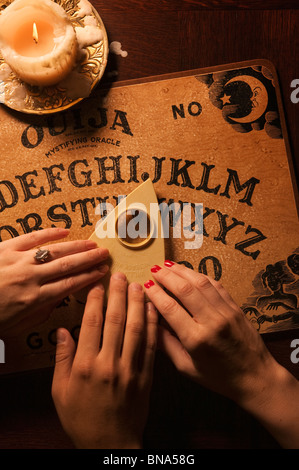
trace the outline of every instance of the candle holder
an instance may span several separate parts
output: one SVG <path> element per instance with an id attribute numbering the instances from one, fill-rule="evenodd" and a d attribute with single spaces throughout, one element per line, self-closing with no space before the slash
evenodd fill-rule
<path id="1" fill-rule="evenodd" d="M 46 114 L 60 112 L 76 104 L 88 96 L 102 78 L 106 67 L 109 50 L 109 45 L 106 30 L 103 22 L 100 16 L 93 6 L 86 0 L 53 0 L 64 9 L 70 20 L 78 36 L 79 34 L 84 46 L 79 47 L 77 64 L 67 77 L 63 81 L 51 86 L 33 86 L 21 80 L 10 68 L 6 63 L 0 52 L 0 102 L 12 109 L 25 113 L 32 114 Z M 90 23 L 93 27 L 100 28 L 102 39 L 96 43 L 88 44 L 88 36 L 86 42 L 83 35 L 88 33 L 88 29 Z M 0 11 L 3 10 L 12 3 L 12 0 L 0 1 Z"/>

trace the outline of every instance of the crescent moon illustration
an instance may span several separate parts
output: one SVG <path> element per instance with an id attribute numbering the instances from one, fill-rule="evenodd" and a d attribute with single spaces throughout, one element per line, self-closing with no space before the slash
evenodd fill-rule
<path id="1" fill-rule="evenodd" d="M 251 113 L 244 117 L 240 118 L 235 118 L 228 116 L 231 120 L 241 123 L 247 123 L 254 122 L 262 116 L 266 110 L 268 105 L 268 94 L 266 88 L 261 81 L 252 76 L 246 75 L 242 75 L 233 78 L 227 82 L 225 86 L 229 84 L 237 81 L 241 81 L 247 83 L 250 87 L 254 95 L 252 99 L 253 105 Z"/>

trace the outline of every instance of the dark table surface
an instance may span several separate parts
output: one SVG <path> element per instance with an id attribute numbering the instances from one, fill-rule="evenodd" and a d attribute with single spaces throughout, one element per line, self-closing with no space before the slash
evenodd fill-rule
<path id="1" fill-rule="evenodd" d="M 299 78 L 298 43 L 299 6 L 297 0 L 235 0 L 205 0 L 152 0 L 148 1 L 136 0 L 92 0 L 93 4 L 101 15 L 107 30 L 109 42 L 119 41 L 128 57 L 111 54 L 104 79 L 112 72 L 116 80 L 126 80 L 255 59 L 268 59 L 274 64 L 278 73 L 293 157 L 294 166 L 299 175 L 299 104 L 292 103 L 290 96 L 292 91 L 291 82 Z M 152 395 L 151 409 L 145 437 L 145 446 L 152 449 L 257 448 L 275 449 L 279 446 L 266 431 L 251 417 L 231 402 L 192 383 L 178 374 L 167 359 L 158 352 Z M 66 449 L 73 447 L 64 433 L 57 418 L 50 394 L 52 371 L 48 369 L 0 378 L 1 422 L 0 431 L 0 449 Z M 291 341 L 299 337 L 299 330 L 264 335 L 265 342 L 276 359 L 299 379 L 299 365 L 291 362 Z"/>

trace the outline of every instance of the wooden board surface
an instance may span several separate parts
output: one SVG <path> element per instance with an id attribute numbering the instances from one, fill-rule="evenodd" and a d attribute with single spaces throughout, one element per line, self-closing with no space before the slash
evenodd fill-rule
<path id="1" fill-rule="evenodd" d="M 299 77 L 299 62 L 293 59 L 298 56 L 297 24 L 299 17 L 298 0 L 267 0 L 263 2 L 255 0 L 172 0 L 144 2 L 139 0 L 109 0 L 91 0 L 104 20 L 110 42 L 119 41 L 128 53 L 126 57 L 110 54 L 107 71 L 105 79 L 125 80 L 212 66 L 258 58 L 266 58 L 273 62 L 278 72 L 292 150 L 293 160 L 299 175 L 299 105 L 290 101 L 291 81 Z M 277 449 L 277 444 L 258 423 L 232 403 L 190 382 L 177 372 L 162 354 L 157 354 L 151 405 L 144 446 L 149 449 L 238 449 Z M 43 370 L 1 377 L 0 397 L 2 402 L 0 442 L 1 449 L 70 449 L 72 445 L 62 429 L 54 409 L 50 392 L 53 368 Z M 299 337 L 297 329 L 262 336 L 275 359 L 299 379 L 298 364 L 293 363 L 290 358 L 292 340 Z"/>
<path id="2" fill-rule="evenodd" d="M 152 178 L 159 202 L 176 203 L 182 208 L 182 203 L 203 204 L 203 245 L 196 249 L 186 249 L 186 243 L 196 226 L 195 212 L 188 231 L 182 230 L 182 237 L 165 239 L 166 257 L 187 265 L 196 271 L 206 273 L 223 283 L 261 333 L 298 327 L 298 281 L 299 231 L 295 184 L 277 78 L 271 63 L 259 60 L 248 63 L 235 64 L 132 82 L 97 91 L 92 98 L 65 112 L 49 116 L 23 116 L 2 107 L 0 117 L 5 135 L 5 152 L 1 162 L 1 193 L 0 234 L 1 240 L 33 230 L 54 226 L 71 228 L 71 239 L 87 238 L 92 234 L 97 221 L 96 206 L 104 201 L 114 205 L 119 196 L 126 195 L 148 178 Z M 53 364 L 55 346 L 55 328 L 65 326 L 72 330 L 74 337 L 78 335 L 83 305 L 72 297 L 64 300 L 46 324 L 27 332 L 6 346 L 11 359 L 0 369 L 4 372 L 44 367 Z"/>

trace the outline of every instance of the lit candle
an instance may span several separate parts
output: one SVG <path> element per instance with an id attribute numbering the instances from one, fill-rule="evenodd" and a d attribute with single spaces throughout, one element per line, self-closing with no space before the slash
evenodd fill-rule
<path id="1" fill-rule="evenodd" d="M 50 0 L 14 0 L 2 13 L 0 17 L 0 48 L 5 61 L 20 79 L 32 85 L 47 86 L 55 84 L 64 79 L 70 72 L 75 64 L 77 52 L 77 41 L 74 29 L 66 13 L 62 7 Z"/>

